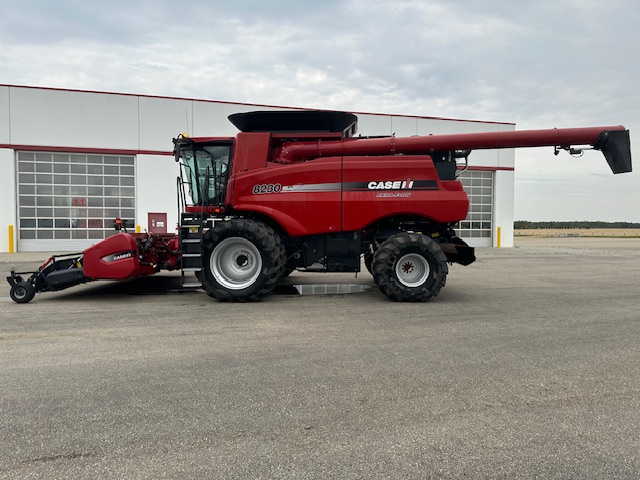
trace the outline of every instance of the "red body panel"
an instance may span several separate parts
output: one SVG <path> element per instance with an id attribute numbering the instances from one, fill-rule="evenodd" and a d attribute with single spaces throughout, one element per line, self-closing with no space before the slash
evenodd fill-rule
<path id="1" fill-rule="evenodd" d="M 469 200 L 459 181 L 441 182 L 431 159 L 426 156 L 407 156 L 390 157 L 344 157 L 343 166 L 343 183 L 344 187 L 342 195 L 342 230 L 347 231 L 360 230 L 376 221 L 387 217 L 408 215 L 428 218 L 439 223 L 454 223 L 466 217 L 469 205 Z M 359 188 L 353 188 L 357 185 L 364 185 Z"/>
<path id="2" fill-rule="evenodd" d="M 271 166 L 271 167 L 237 174 L 233 179 L 233 206 L 234 210 L 260 212 L 274 219 L 292 236 L 299 236 L 324 233 L 339 232 L 341 227 L 341 158 L 326 158 L 307 163 Z M 260 186 L 265 186 L 265 193 L 254 193 L 256 187 L 260 190 Z"/>
<path id="3" fill-rule="evenodd" d="M 233 154 L 234 160 L 232 163 L 233 172 L 236 173 L 243 171 L 256 169 L 265 167 L 268 159 L 271 139 L 271 134 L 267 132 L 257 132 L 255 133 L 239 133 L 235 142 Z"/>
<path id="4" fill-rule="evenodd" d="M 136 240 L 133 236 L 127 233 L 120 233 L 107 238 L 84 251 L 83 267 L 85 276 L 94 279 L 123 279 L 138 276 L 146 275 L 156 273 L 152 266 L 140 264 L 138 255 L 138 248 Z"/>
<path id="5" fill-rule="evenodd" d="M 391 216 L 406 215 L 428 218 L 439 223 L 452 223 L 466 218 L 469 203 L 468 198 L 459 182 L 441 182 L 430 156 L 396 156 L 392 157 L 339 157 L 318 159 L 311 162 L 282 165 L 237 174 L 233 179 L 233 208 L 238 211 L 249 211 L 262 213 L 272 218 L 294 237 L 308 235 L 359 230 L 377 221 Z"/>

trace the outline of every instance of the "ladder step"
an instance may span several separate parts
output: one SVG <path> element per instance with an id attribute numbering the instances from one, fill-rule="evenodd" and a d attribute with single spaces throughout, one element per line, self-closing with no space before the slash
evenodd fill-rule
<path id="1" fill-rule="evenodd" d="M 202 268 L 200 267 L 186 267 L 181 269 L 184 272 L 198 272 L 202 271 Z"/>
<path id="2" fill-rule="evenodd" d="M 184 238 L 183 240 L 182 238 L 182 243 L 194 243 L 192 244 L 200 243 L 200 239 L 198 238 Z"/>
<path id="3" fill-rule="evenodd" d="M 183 253 L 182 256 L 184 258 L 199 258 L 202 256 L 201 253 Z"/>
<path id="4" fill-rule="evenodd" d="M 186 288 L 201 288 L 202 286 L 203 285 L 199 282 L 197 283 L 184 283 L 182 286 Z"/>

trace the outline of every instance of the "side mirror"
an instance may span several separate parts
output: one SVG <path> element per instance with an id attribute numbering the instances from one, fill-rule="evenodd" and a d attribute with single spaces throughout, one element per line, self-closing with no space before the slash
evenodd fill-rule
<path id="1" fill-rule="evenodd" d="M 173 153 L 175 161 L 179 162 L 181 154 L 181 150 L 180 145 L 190 145 L 191 141 L 186 133 L 178 134 L 178 137 L 172 140 L 174 145 Z"/>
<path id="2" fill-rule="evenodd" d="M 180 158 L 179 140 L 179 138 L 173 138 L 172 141 L 174 145 L 173 152 L 175 162 L 179 162 Z"/>

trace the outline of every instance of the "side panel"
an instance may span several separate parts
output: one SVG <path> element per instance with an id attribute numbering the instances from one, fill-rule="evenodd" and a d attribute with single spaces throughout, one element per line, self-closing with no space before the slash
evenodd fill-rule
<path id="1" fill-rule="evenodd" d="M 236 137 L 232 163 L 232 173 L 236 173 L 264 168 L 266 167 L 270 143 L 270 133 L 261 132 L 259 133 L 239 133 Z"/>
<path id="2" fill-rule="evenodd" d="M 110 237 L 100 242 L 85 250 L 84 254 L 83 263 L 84 275 L 89 278 L 100 279 L 124 279 L 136 276 L 153 273 L 153 269 L 140 265 L 138 258 L 138 251 L 136 241 L 134 237 L 126 233 L 121 233 Z"/>
<path id="3" fill-rule="evenodd" d="M 416 215 L 429 218 L 440 223 L 458 222 L 466 217 L 469 204 L 468 198 L 459 182 L 441 182 L 430 156 L 405 155 L 389 157 L 344 157 L 343 187 L 343 211 L 342 230 L 347 231 L 359 230 L 380 219 L 398 215 Z"/>
<path id="4" fill-rule="evenodd" d="M 251 211 L 263 213 L 274 219 L 292 236 L 299 236 L 340 231 L 341 215 L 340 203 L 341 199 L 341 158 L 323 158 L 304 163 L 286 165 L 273 165 L 263 169 L 240 173 L 234 176 L 233 208 L 240 211 Z"/>

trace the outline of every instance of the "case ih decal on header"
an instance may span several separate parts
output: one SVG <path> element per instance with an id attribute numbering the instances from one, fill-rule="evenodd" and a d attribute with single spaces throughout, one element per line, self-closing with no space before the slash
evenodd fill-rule
<path id="1" fill-rule="evenodd" d="M 468 216 L 469 200 L 456 176 L 472 150 L 547 146 L 577 154 L 583 147 L 601 150 L 614 174 L 632 171 L 629 132 L 621 126 L 400 137 L 355 138 L 357 119 L 352 113 L 325 111 L 271 111 L 232 114 L 228 119 L 241 131 L 234 137 L 174 138 L 174 155 L 180 166 L 179 188 L 180 222 L 178 235 L 120 232 L 77 254 L 51 258 L 35 272 L 10 272 L 11 296 L 18 303 L 30 302 L 36 292 L 58 290 L 97 279 L 122 279 L 152 274 L 164 269 L 193 273 L 208 295 L 222 301 L 255 301 L 272 291 L 283 278 L 294 270 L 318 272 L 359 272 L 362 261 L 383 294 L 396 301 L 425 301 L 437 295 L 445 284 L 450 264 L 470 265 L 475 259 L 474 250 L 455 234 L 454 225 Z"/>

